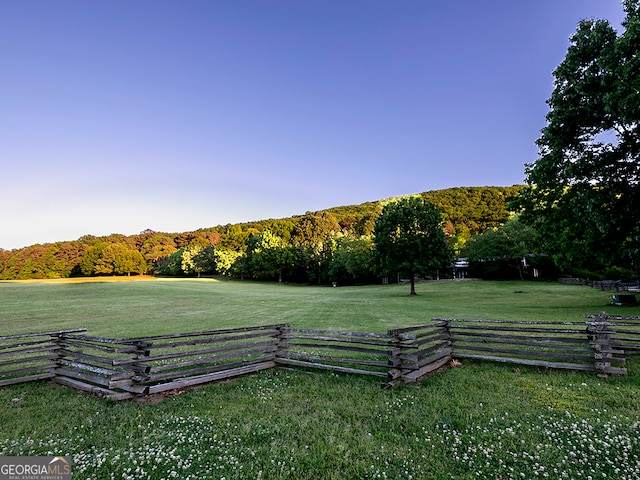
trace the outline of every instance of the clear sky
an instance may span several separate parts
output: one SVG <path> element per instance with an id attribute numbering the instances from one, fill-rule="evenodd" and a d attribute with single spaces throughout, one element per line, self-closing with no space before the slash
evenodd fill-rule
<path id="1" fill-rule="evenodd" d="M 524 164 L 536 160 L 535 141 L 545 123 L 546 102 L 552 91 L 552 71 L 562 60 L 580 18 L 606 18 L 618 29 L 624 13 L 617 0 L 200 0 L 73 1 L 2 0 L 0 10 L 0 248 L 11 249 L 33 244 L 75 239 L 83 235 L 134 234 L 146 229 L 175 233 L 223 224 L 289 216 L 326 208 L 451 187 L 518 184 L 524 182 Z"/>

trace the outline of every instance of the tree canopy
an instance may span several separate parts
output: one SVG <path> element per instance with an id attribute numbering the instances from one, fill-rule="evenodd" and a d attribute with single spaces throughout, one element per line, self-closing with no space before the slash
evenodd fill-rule
<path id="1" fill-rule="evenodd" d="M 378 272 L 373 257 L 372 233 L 384 206 L 397 198 L 353 205 L 341 206 L 282 219 L 271 219 L 234 224 L 220 225 L 182 233 L 164 233 L 147 229 L 136 235 L 127 236 L 116 234 L 100 237 L 86 235 L 76 240 L 27 247 L 9 251 L 0 249 L 0 279 L 55 278 L 83 275 L 123 275 L 143 273 L 178 275 L 218 274 L 256 278 L 276 278 L 303 283 L 363 283 L 376 281 Z M 442 215 L 452 245 L 458 249 L 472 237 L 504 223 L 509 218 L 508 201 L 521 187 L 463 187 L 425 192 L 419 195 L 435 205 Z M 267 231 L 282 241 L 280 246 L 265 244 L 256 249 L 255 239 Z M 144 262 L 138 257 L 132 258 L 135 251 L 142 255 Z M 111 244 L 121 245 L 106 249 Z"/>
<path id="2" fill-rule="evenodd" d="M 321 211 L 306 214 L 298 220 L 297 224 L 294 229 L 292 235 L 292 240 L 294 244 L 302 245 L 300 244 L 317 245 L 322 243 L 329 237 L 337 232 L 341 231 L 341 227 L 333 214 L 327 211 Z"/>
<path id="3" fill-rule="evenodd" d="M 554 72 L 554 90 L 548 102 L 550 109 L 546 117 L 547 123 L 538 141 L 539 157 L 534 163 L 526 166 L 527 188 L 522 190 L 515 204 L 523 209 L 522 220 L 535 227 L 546 251 L 553 254 L 565 270 L 587 267 L 601 269 L 614 265 L 637 266 L 640 244 L 640 102 L 640 1 L 627 0 L 622 3 L 627 14 L 620 34 L 605 20 L 585 20 L 580 22 L 563 61 Z"/>
<path id="4" fill-rule="evenodd" d="M 482 234 L 474 237 L 467 243 L 462 251 L 462 255 L 467 258 L 470 263 L 471 268 L 477 271 L 482 271 L 483 277 L 493 277 L 492 273 L 501 271 L 503 265 L 517 272 L 517 278 L 524 279 L 524 265 L 523 261 L 526 257 L 536 253 L 534 245 L 534 231 L 515 218 L 500 227 L 489 230 Z"/>
<path id="5" fill-rule="evenodd" d="M 276 276 L 281 283 L 285 273 L 293 268 L 296 256 L 292 248 L 283 241 L 282 238 L 274 234 L 269 230 L 265 230 L 259 234 L 251 236 L 248 241 L 247 256 L 247 266 L 250 274 L 255 278 L 261 278 L 270 279 Z"/>
<path id="6" fill-rule="evenodd" d="M 438 269 L 450 265 L 451 257 L 445 234 L 442 228 L 442 220 L 441 215 L 434 205 L 418 197 L 407 197 L 386 205 L 376 223 L 374 230 L 374 241 L 381 268 L 386 275 L 398 272 L 408 275 L 411 287 L 410 294 L 415 296 L 415 274 L 427 275 L 435 273 Z"/>

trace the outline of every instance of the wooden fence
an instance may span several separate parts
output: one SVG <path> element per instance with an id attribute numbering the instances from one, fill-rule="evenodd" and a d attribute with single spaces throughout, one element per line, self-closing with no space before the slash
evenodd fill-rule
<path id="1" fill-rule="evenodd" d="M 570 277 L 568 278 L 559 278 L 558 282 L 562 284 L 575 285 L 586 285 L 605 291 L 623 291 L 640 292 L 640 282 L 624 282 L 620 280 L 592 280 L 581 278 L 576 278 Z"/>
<path id="2" fill-rule="evenodd" d="M 390 377 L 394 380 L 399 378 L 405 383 L 413 383 L 417 382 L 426 375 L 442 367 L 452 360 L 453 353 L 448 325 L 446 321 L 439 320 L 424 325 L 392 330 L 388 333 L 395 336 L 400 340 L 395 357 L 392 361 L 394 368 L 390 373 Z"/>
<path id="3" fill-rule="evenodd" d="M 618 280 L 603 280 L 601 281 L 594 281 L 589 284 L 594 288 L 596 288 L 604 291 L 609 290 L 618 292 L 621 291 L 627 291 L 636 292 L 640 291 L 640 282 L 625 282 Z"/>
<path id="4" fill-rule="evenodd" d="M 124 339 L 116 339 L 67 334 L 57 337 L 57 366 L 54 370 L 54 381 L 78 389 L 114 399 L 125 399 L 140 395 L 149 395 L 229 378 L 275 367 L 275 357 L 280 339 L 282 325 L 262 326 Z"/>
<path id="5" fill-rule="evenodd" d="M 329 370 L 337 372 L 361 374 L 387 378 L 390 363 L 389 359 L 393 349 L 397 347 L 398 343 L 395 337 L 388 334 L 357 332 L 298 329 L 287 327 L 283 329 L 281 349 L 277 353 L 276 363 L 280 365 Z"/>
<path id="6" fill-rule="evenodd" d="M 54 369 L 58 358 L 57 350 L 60 348 L 57 344 L 56 340 L 60 335 L 84 331 L 87 329 L 75 329 L 52 332 L 46 332 L 1 336 L 0 341 L 0 386 L 15 384 L 51 378 L 55 377 Z"/>
<path id="7" fill-rule="evenodd" d="M 393 330 L 385 334 L 377 333 L 296 329 L 288 327 L 283 328 L 282 342 L 275 361 L 279 365 L 328 370 L 338 372 L 370 375 L 382 378 L 385 386 L 394 386 L 400 383 L 413 383 L 451 360 L 451 349 L 449 345 L 448 334 L 441 321 L 425 325 Z"/>
<path id="8" fill-rule="evenodd" d="M 130 365 L 136 373 L 134 380 L 137 386 L 143 386 L 146 395 L 233 377 L 275 367 L 275 356 L 279 347 L 282 325 L 268 325 L 266 326 L 250 327 L 140 338 L 136 340 L 145 343 L 145 355 L 139 355 L 132 361 L 118 363 L 122 365 Z"/>
<path id="9" fill-rule="evenodd" d="M 628 354 L 640 353 L 640 316 L 608 315 L 605 311 L 598 314 L 593 314 L 585 315 L 585 318 L 594 320 L 601 323 L 606 323 L 615 329 L 615 339 L 617 346 Z"/>
<path id="10" fill-rule="evenodd" d="M 609 324 L 598 320 L 586 323 L 501 320 L 473 320 L 441 319 L 448 323 L 455 358 L 509 363 L 557 369 L 588 371 L 597 371 L 604 374 L 626 374 L 624 351 L 619 348 L 619 342 L 614 338 L 616 331 L 610 328 Z"/>
<path id="11" fill-rule="evenodd" d="M 383 333 L 298 329 L 282 324 L 122 339 L 98 337 L 80 334 L 84 329 L 5 336 L 0 338 L 0 386 L 37 380 L 48 379 L 67 386 L 117 400 L 159 393 L 238 376 L 275 367 L 331 370 L 337 372 L 370 375 L 382 379 L 385 386 L 414 383 L 449 363 L 453 359 L 469 359 L 537 366 L 559 369 L 597 371 L 602 375 L 626 373 L 624 353 L 628 349 L 640 350 L 640 317 L 611 317 L 604 314 L 589 317 L 584 323 L 493 320 L 434 319 L 428 324 L 391 330 Z"/>

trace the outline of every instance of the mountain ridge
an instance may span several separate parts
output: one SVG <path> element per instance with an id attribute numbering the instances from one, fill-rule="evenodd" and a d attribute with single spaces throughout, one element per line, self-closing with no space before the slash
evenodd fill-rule
<path id="1" fill-rule="evenodd" d="M 393 197 L 356 204 L 338 206 L 288 217 L 267 219 L 206 227 L 190 231 L 166 233 L 147 229 L 138 234 L 128 235 L 116 233 L 99 237 L 88 234 L 77 239 L 34 245 L 12 250 L 0 249 L 0 279 L 58 278 L 81 274 L 79 265 L 91 251 L 105 244 L 115 244 L 113 255 L 125 253 L 149 267 L 178 250 L 194 245 L 204 247 L 211 245 L 220 250 L 243 252 L 250 237 L 268 229 L 285 242 L 289 242 L 298 223 L 307 216 L 322 215 L 337 223 L 341 232 L 359 236 L 371 235 L 377 217 L 385 204 L 403 197 L 418 196 L 434 204 L 441 213 L 444 229 L 454 245 L 502 224 L 512 216 L 508 202 L 524 186 L 511 186 L 455 187 Z"/>

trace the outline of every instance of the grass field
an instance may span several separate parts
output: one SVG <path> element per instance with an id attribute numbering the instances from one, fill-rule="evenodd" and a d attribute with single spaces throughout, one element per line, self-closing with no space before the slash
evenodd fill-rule
<path id="1" fill-rule="evenodd" d="M 276 323 L 290 323 L 293 327 L 356 330 L 383 332 L 389 329 L 425 323 L 432 317 L 553 320 L 580 321 L 585 313 L 596 313 L 617 308 L 610 305 L 612 294 L 587 287 L 549 283 L 495 282 L 433 282 L 417 284 L 418 296 L 409 297 L 409 285 L 348 287 L 309 287 L 235 281 L 155 279 L 131 281 L 114 281 L 107 278 L 100 282 L 0 282 L 0 327 L 8 333 L 17 333 L 83 327 L 87 327 L 92 335 L 135 336 Z M 625 307 L 624 312 L 640 315 L 640 307 Z"/>
<path id="2" fill-rule="evenodd" d="M 182 393 L 158 403 L 111 402 L 43 382 L 0 388 L 0 455 L 73 455 L 75 478 L 109 479 L 168 478 L 284 479 L 405 478 L 421 479 L 640 478 L 640 361 L 632 359 L 627 377 L 602 379 L 591 373 L 551 372 L 537 369 L 467 362 L 426 379 L 420 386 L 383 390 L 376 380 L 357 376 L 275 370 Z M 417 284 L 418 297 L 409 297 L 408 286 L 310 287 L 209 280 L 157 281 L 69 283 L 47 282 L 0 283 L 0 328 L 4 334 L 86 327 L 89 334 L 124 337 L 286 322 L 298 327 L 375 331 L 418 324 L 436 316 L 467 318 L 524 319 L 581 321 L 583 314 L 603 311 L 640 315 L 640 307 L 617 309 L 609 304 L 611 294 L 586 287 L 543 283 L 499 282 L 445 282 Z"/>

